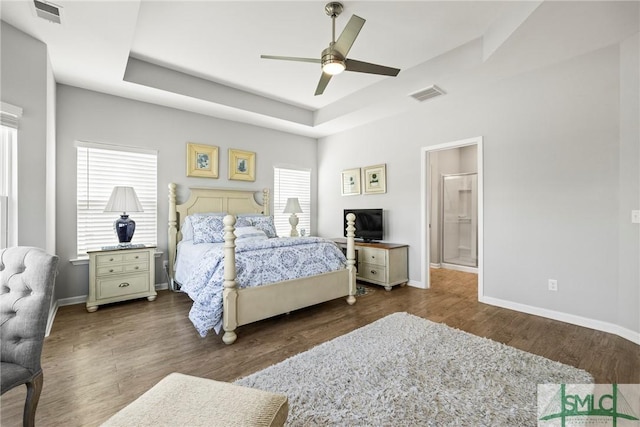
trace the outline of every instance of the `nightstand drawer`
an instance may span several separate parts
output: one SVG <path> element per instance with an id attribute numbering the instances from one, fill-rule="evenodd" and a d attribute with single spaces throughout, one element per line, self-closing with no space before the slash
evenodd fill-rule
<path id="1" fill-rule="evenodd" d="M 99 266 L 103 266 L 112 264 L 121 263 L 122 262 L 124 258 L 123 254 L 109 254 L 107 255 L 97 255 L 96 258 L 96 265 Z"/>
<path id="2" fill-rule="evenodd" d="M 365 247 L 367 248 L 359 248 L 358 253 L 359 260 L 358 258 L 359 263 L 364 263 L 373 264 L 379 266 L 386 266 L 386 251 L 382 249 L 371 248 Z"/>
<path id="3" fill-rule="evenodd" d="M 97 279 L 97 288 L 98 298 L 109 298 L 138 293 L 143 293 L 149 290 L 149 274 L 141 274 L 139 275 L 128 275 L 118 276 L 111 278 Z"/>
<path id="4" fill-rule="evenodd" d="M 147 271 L 149 268 L 148 260 L 143 262 L 135 263 L 125 265 L 125 271 L 129 273 L 132 272 L 143 271 Z"/>
<path id="5" fill-rule="evenodd" d="M 108 265 L 110 266 L 98 267 L 97 266 L 96 272 L 97 276 L 102 276 L 121 273 L 124 272 L 124 266 L 122 265 Z"/>
<path id="6" fill-rule="evenodd" d="M 386 282 L 386 269 L 384 266 L 380 266 L 372 264 L 368 264 L 360 263 L 358 270 L 358 276 L 364 279 L 372 280 L 380 282 Z"/>
<path id="7" fill-rule="evenodd" d="M 137 261 L 143 262 L 148 262 L 149 258 L 149 254 L 148 250 L 143 252 L 137 252 L 125 253 L 124 255 L 124 259 L 126 262 Z"/>

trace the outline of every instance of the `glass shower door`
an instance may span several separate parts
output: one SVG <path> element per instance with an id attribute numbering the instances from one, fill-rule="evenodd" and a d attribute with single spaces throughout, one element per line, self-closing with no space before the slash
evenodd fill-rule
<path id="1" fill-rule="evenodd" d="M 442 181 L 442 216 L 443 220 L 442 233 L 442 257 L 443 263 L 455 264 L 472 267 L 477 267 L 477 174 L 444 175 Z"/>

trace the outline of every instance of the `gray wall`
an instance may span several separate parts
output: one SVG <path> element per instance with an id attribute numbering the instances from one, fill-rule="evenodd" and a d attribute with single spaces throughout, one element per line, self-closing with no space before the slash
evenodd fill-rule
<path id="1" fill-rule="evenodd" d="M 341 221 L 337 213 L 346 208 L 371 207 L 384 208 L 387 213 L 386 241 L 410 244 L 409 263 L 411 282 L 421 282 L 421 264 L 426 261 L 421 249 L 421 148 L 478 136 L 484 136 L 484 296 L 573 315 L 621 326 L 639 332 L 638 263 L 639 234 L 637 224 L 630 224 L 630 208 L 638 209 L 640 188 L 640 160 L 638 154 L 637 41 L 622 46 L 614 45 L 559 63 L 506 76 L 485 63 L 465 70 L 468 90 L 450 91 L 446 96 L 433 99 L 404 114 L 321 139 L 318 145 L 319 186 L 319 234 L 329 236 L 340 235 Z M 387 194 L 340 197 L 339 178 L 342 169 L 387 163 Z M 548 278 L 558 279 L 559 291 L 551 294 L 547 289 Z M 621 85 L 630 89 L 630 94 L 621 94 Z"/>
<path id="2" fill-rule="evenodd" d="M 58 166 L 57 229 L 58 239 L 57 252 L 61 259 L 57 298 L 65 298 L 86 295 L 88 291 L 88 265 L 73 266 L 68 260 L 76 258 L 76 151 L 74 143 L 79 140 L 140 147 L 158 150 L 158 249 L 164 252 L 163 259 L 167 259 L 168 183 L 178 182 L 178 203 L 188 198 L 187 186 L 209 186 L 244 189 L 273 188 L 273 167 L 278 164 L 312 169 L 312 208 L 315 208 L 316 182 L 316 140 L 262 128 L 112 96 L 64 85 L 58 85 L 57 98 L 57 160 Z M 186 145 L 187 141 L 219 146 L 219 179 L 186 178 Z M 227 179 L 228 171 L 227 160 L 229 147 L 256 152 L 256 182 L 231 181 Z M 161 269 L 162 262 L 156 262 L 156 280 L 159 284 L 167 281 Z"/>
<path id="3" fill-rule="evenodd" d="M 2 101 L 22 108 L 23 112 L 18 131 L 18 161 L 17 170 L 18 192 L 18 245 L 40 247 L 52 253 L 55 252 L 55 218 L 46 214 L 51 213 L 55 196 L 55 185 L 48 179 L 55 174 L 55 165 L 52 159 L 56 142 L 53 138 L 55 126 L 55 118 L 53 103 L 55 98 L 53 77 L 49 64 L 46 45 L 0 20 L 0 33 L 2 58 L 1 67 L 0 94 Z"/>

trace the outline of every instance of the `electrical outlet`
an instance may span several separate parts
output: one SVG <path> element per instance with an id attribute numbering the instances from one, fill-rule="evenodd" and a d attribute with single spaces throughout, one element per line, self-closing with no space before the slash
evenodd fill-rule
<path id="1" fill-rule="evenodd" d="M 549 279 L 548 282 L 548 290 L 551 291 L 557 291 L 558 289 L 558 285 L 557 280 L 553 279 Z"/>
<path id="2" fill-rule="evenodd" d="M 169 260 L 164 260 L 163 263 L 163 267 L 165 270 L 168 269 L 169 262 L 167 261 Z"/>
<path id="3" fill-rule="evenodd" d="M 640 210 L 632 210 L 631 222 L 634 223 L 640 223 Z"/>

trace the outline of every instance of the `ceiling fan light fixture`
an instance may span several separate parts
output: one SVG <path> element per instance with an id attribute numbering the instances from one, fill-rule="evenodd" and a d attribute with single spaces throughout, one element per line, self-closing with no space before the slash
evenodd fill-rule
<path id="1" fill-rule="evenodd" d="M 327 74 L 332 75 L 336 75 L 342 73 L 346 69 L 346 65 L 343 57 L 330 47 L 322 51 L 322 57 L 321 61 L 322 67 L 322 71 Z"/>
<path id="2" fill-rule="evenodd" d="M 322 68 L 323 72 L 332 75 L 336 75 L 342 73 L 346 68 L 344 61 L 337 59 L 333 59 L 323 63 Z"/>

